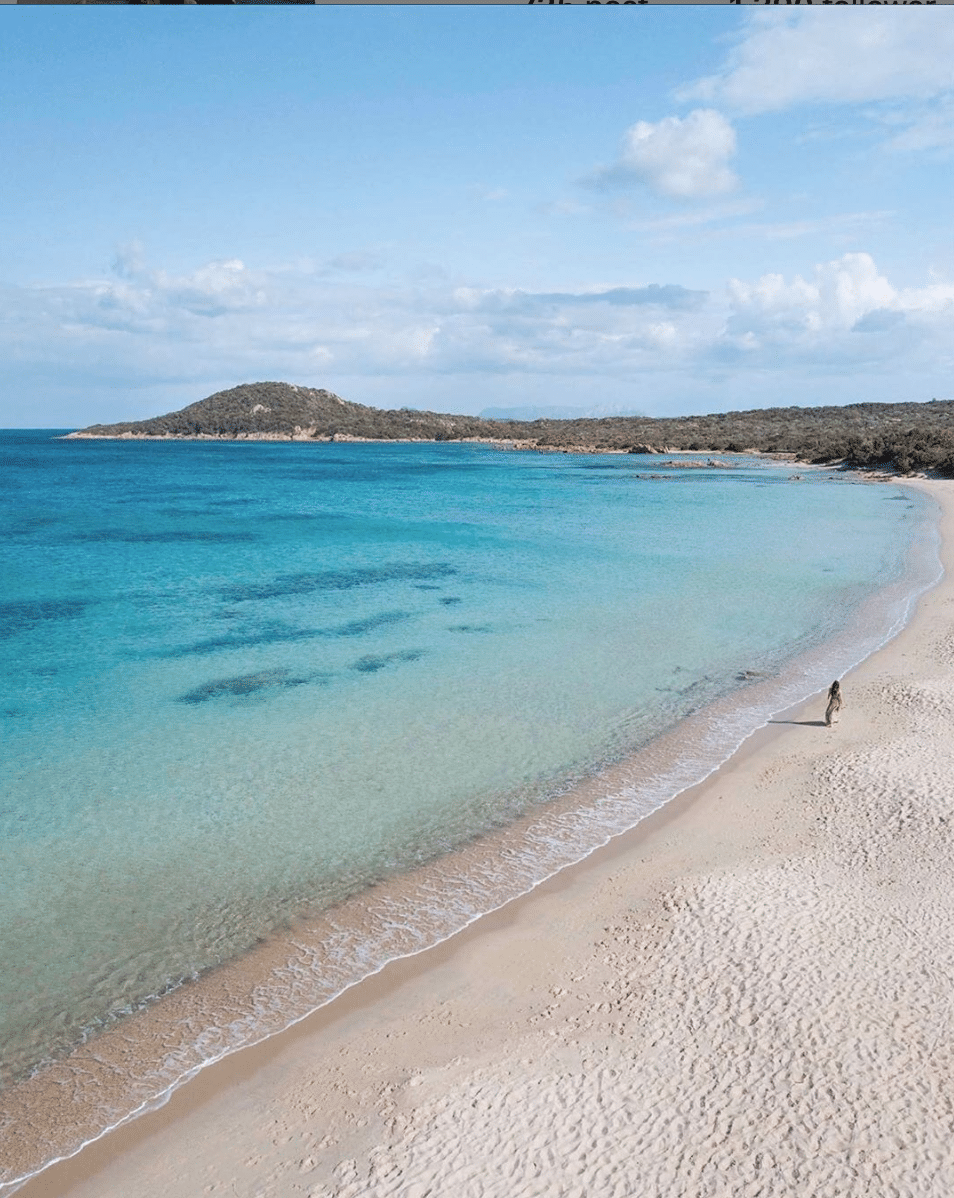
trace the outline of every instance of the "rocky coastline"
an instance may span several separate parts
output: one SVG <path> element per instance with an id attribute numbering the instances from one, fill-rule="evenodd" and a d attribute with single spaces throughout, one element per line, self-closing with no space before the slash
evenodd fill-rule
<path id="1" fill-rule="evenodd" d="M 665 454 L 759 454 L 782 460 L 880 470 L 898 474 L 925 473 L 954 478 L 954 401 L 777 408 L 669 418 L 637 416 L 513 421 L 408 409 L 384 410 L 350 402 L 327 390 L 277 382 L 243 384 L 215 394 L 175 412 L 145 420 L 93 426 L 66 434 L 68 439 L 137 439 L 326 442 L 452 442 L 488 444 L 501 449 L 539 452 Z"/>

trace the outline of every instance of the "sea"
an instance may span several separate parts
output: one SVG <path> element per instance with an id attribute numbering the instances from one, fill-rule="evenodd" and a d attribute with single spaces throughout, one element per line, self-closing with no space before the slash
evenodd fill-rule
<path id="1" fill-rule="evenodd" d="M 49 429 L 0 433 L 0 729 L 0 1162 L 0 1193 L 164 1098 L 209 1062 L 286 1028 L 389 961 L 431 946 L 608 842 L 717 768 L 753 730 L 838 677 L 902 628 L 915 598 L 940 577 L 934 502 L 904 485 L 738 455 L 563 454 L 509 451 L 487 444 L 69 440 Z"/>

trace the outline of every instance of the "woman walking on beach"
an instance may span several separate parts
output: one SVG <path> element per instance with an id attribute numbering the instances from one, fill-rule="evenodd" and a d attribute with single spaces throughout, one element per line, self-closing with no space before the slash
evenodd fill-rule
<path id="1" fill-rule="evenodd" d="M 842 696 L 839 681 L 835 680 L 832 684 L 828 692 L 828 703 L 825 715 L 825 720 L 826 726 L 831 726 L 834 714 L 841 710 L 842 704 Z"/>

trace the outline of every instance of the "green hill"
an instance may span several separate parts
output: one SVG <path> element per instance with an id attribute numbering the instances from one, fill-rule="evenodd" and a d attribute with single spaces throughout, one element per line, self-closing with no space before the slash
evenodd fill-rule
<path id="1" fill-rule="evenodd" d="M 180 437 L 413 440 L 443 441 L 481 438 L 525 442 L 538 449 L 757 451 L 788 454 L 809 462 L 843 461 L 853 467 L 882 466 L 901 473 L 927 469 L 954 478 L 954 401 L 887 404 L 862 403 L 844 406 L 772 408 L 679 418 L 621 417 L 560 420 L 510 421 L 410 410 L 383 410 L 348 402 L 328 391 L 273 381 L 241 385 L 215 394 L 173 413 L 143 421 L 91 426 L 71 436 L 100 437 Z"/>

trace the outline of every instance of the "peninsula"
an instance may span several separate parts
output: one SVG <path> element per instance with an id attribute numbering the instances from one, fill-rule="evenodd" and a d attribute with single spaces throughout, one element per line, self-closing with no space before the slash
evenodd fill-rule
<path id="1" fill-rule="evenodd" d="M 513 448 L 571 452 L 642 452 L 705 451 L 773 453 L 815 463 L 839 462 L 854 468 L 883 467 L 902 474 L 923 470 L 954 478 L 954 400 L 754 409 L 717 414 L 664 418 L 636 416 L 523 421 L 497 420 L 408 409 L 383 410 L 347 401 L 329 391 L 280 382 L 246 383 L 211 395 L 176 412 L 145 420 L 93 426 L 68 434 L 71 438 L 369 441 L 485 441 L 505 444 Z"/>

